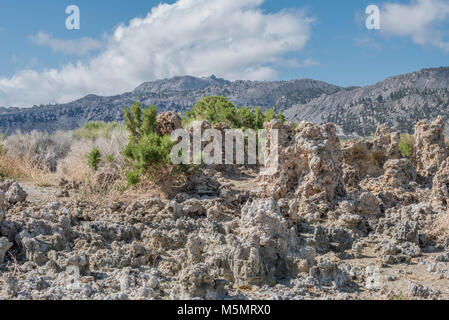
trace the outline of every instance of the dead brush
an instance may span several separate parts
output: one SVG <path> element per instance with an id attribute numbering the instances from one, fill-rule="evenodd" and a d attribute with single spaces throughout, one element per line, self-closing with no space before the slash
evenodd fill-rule
<path id="1" fill-rule="evenodd" d="M 84 178 L 82 185 L 77 194 L 77 200 L 82 201 L 94 202 L 100 204 L 107 206 L 113 202 L 122 200 L 124 191 L 126 188 L 126 182 L 123 176 L 110 184 L 99 185 L 97 182 L 94 174 L 88 173 Z"/>
<path id="2" fill-rule="evenodd" d="M 15 161 L 12 160 L 6 153 L 2 153 L 1 155 L 0 153 L 0 178 L 17 178 L 21 176 L 21 172 L 20 168 Z"/>
<path id="3" fill-rule="evenodd" d="M 79 181 L 84 183 L 91 171 L 88 165 L 87 160 L 87 156 L 93 144 L 92 142 L 81 141 L 77 141 L 73 143 L 70 151 L 67 156 L 59 162 L 57 170 L 57 175 L 58 179 L 65 178 L 66 180 Z"/>
<path id="4" fill-rule="evenodd" d="M 111 184 L 99 185 L 94 173 L 90 173 L 86 176 L 82 186 L 77 194 L 77 200 L 104 205 L 106 207 L 116 202 L 130 203 L 134 201 L 138 201 L 155 197 L 162 199 L 171 199 L 178 193 L 185 188 L 186 179 L 178 174 L 172 172 L 172 169 L 168 166 L 161 168 L 156 180 L 152 180 L 146 177 L 142 177 L 141 181 L 137 184 L 132 186 L 128 185 L 124 171 L 121 172 L 120 178 Z"/>
<path id="5" fill-rule="evenodd" d="M 10 257 L 12 263 L 13 269 L 13 276 L 15 276 L 20 273 L 20 266 L 17 260 L 15 255 L 13 255 L 9 250 L 8 253 Z"/>
<path id="6" fill-rule="evenodd" d="M 92 171 L 87 162 L 88 155 L 94 147 L 98 147 L 101 154 L 105 156 L 100 163 L 100 167 L 104 166 L 107 161 L 106 157 L 108 156 L 113 158 L 116 164 L 121 165 L 123 161 L 121 153 L 128 140 L 128 134 L 122 130 L 113 130 L 110 134 L 108 138 L 100 137 L 96 140 L 75 140 L 72 144 L 68 155 L 59 161 L 57 169 L 57 178 L 64 178 L 67 180 L 73 180 L 82 182 L 87 185 L 89 185 L 92 178 Z"/>
<path id="7" fill-rule="evenodd" d="M 34 131 L 30 133 L 23 133 L 19 132 L 7 137 L 3 135 L 2 142 L 2 151 L 0 154 L 1 159 L 0 164 L 0 174 L 4 177 L 22 180 L 33 183 L 38 186 L 46 186 L 54 184 L 55 180 L 54 174 L 58 160 L 64 157 L 70 148 L 72 137 L 70 133 L 58 132 L 52 135 L 45 133 Z"/>
<path id="8" fill-rule="evenodd" d="M 44 169 L 42 165 L 33 160 L 26 156 L 23 158 L 13 154 L 6 153 L 0 155 L 0 177 L 4 178 L 8 178 L 28 181 L 33 183 L 39 186 L 46 186 L 54 184 L 54 179 L 52 175 L 48 170 Z"/>
<path id="9" fill-rule="evenodd" d="M 143 176 L 140 182 L 133 186 L 129 186 L 123 194 L 124 199 L 134 198 L 148 198 L 148 196 L 154 197 L 158 197 L 162 199 L 172 199 L 176 194 L 185 189 L 186 177 L 177 173 L 174 173 L 171 166 L 167 165 L 159 169 L 158 174 L 151 179 L 147 177 Z"/>

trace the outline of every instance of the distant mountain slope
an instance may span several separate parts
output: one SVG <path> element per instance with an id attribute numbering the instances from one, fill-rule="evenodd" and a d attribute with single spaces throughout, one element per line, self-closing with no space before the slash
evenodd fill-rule
<path id="1" fill-rule="evenodd" d="M 386 123 L 404 132 L 412 132 L 414 125 L 418 120 L 435 118 L 439 115 L 444 115 L 449 120 L 449 67 L 442 67 L 433 69 L 425 69 L 415 72 L 389 78 L 374 85 L 350 90 L 341 90 L 335 93 L 321 96 L 307 103 L 300 103 L 292 107 L 285 112 L 288 119 L 297 121 L 305 120 L 317 123 L 333 122 L 339 125 L 341 132 L 351 135 L 359 135 L 364 136 L 372 134 L 380 123 Z"/>
<path id="2" fill-rule="evenodd" d="M 304 104 L 324 94 L 332 94 L 343 89 L 324 82 L 307 79 L 287 81 L 266 82 L 248 81 L 237 81 L 233 82 L 211 76 L 207 78 L 199 78 L 188 76 L 184 76 L 144 83 L 131 92 L 109 97 L 90 95 L 70 103 L 21 109 L 15 108 L 0 108 L 0 131 L 14 132 L 18 130 L 25 132 L 33 130 L 38 130 L 51 132 L 60 129 L 67 130 L 77 128 L 89 121 L 106 121 L 123 120 L 123 107 L 138 101 L 146 105 L 154 104 L 162 111 L 172 111 L 183 112 L 189 109 L 204 96 L 218 95 L 227 97 L 240 106 L 245 105 L 252 107 L 261 106 L 264 110 L 274 106 L 277 110 L 284 110 L 298 103 Z"/>
<path id="3" fill-rule="evenodd" d="M 89 121 L 119 121 L 123 119 L 123 108 L 138 100 L 145 105 L 154 104 L 162 111 L 176 111 L 182 113 L 192 107 L 201 97 L 215 95 L 227 97 L 240 106 L 246 105 L 252 107 L 260 106 L 264 109 L 274 107 L 279 111 L 284 111 L 288 119 L 298 121 L 305 120 L 317 123 L 333 122 L 337 124 L 340 134 L 364 136 L 372 134 L 379 124 L 386 123 L 404 132 L 412 132 L 415 122 L 424 119 L 432 119 L 439 115 L 444 115 L 449 120 L 449 66 L 431 69 L 425 69 L 411 73 L 392 77 L 371 86 L 343 88 L 319 81 L 307 79 L 270 82 L 246 81 L 229 81 L 214 77 L 200 78 L 184 76 L 144 83 L 137 87 L 134 91 L 115 96 L 105 97 L 90 95 L 70 103 L 21 109 L 15 108 L 0 108 L 0 132 L 30 131 L 35 129 L 50 132 L 60 129 L 66 130 L 77 128 Z"/>

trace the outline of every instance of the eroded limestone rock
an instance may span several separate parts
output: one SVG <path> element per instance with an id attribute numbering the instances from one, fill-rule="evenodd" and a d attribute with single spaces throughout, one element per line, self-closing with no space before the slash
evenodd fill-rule
<path id="1" fill-rule="evenodd" d="M 7 206 L 7 201 L 5 193 L 1 190 L 0 191 L 0 212 L 3 212 L 3 214 L 0 214 L 0 222 L 2 221 L 4 212 L 7 210 L 8 204 Z"/>
<path id="2" fill-rule="evenodd" d="M 174 130 L 182 128 L 182 120 L 178 113 L 172 112 L 162 112 L 157 115 L 157 128 L 156 130 L 159 135 L 170 135 Z"/>
<path id="3" fill-rule="evenodd" d="M 288 275 L 294 275 L 298 273 L 298 266 L 301 262 L 302 258 L 299 251 L 295 234 L 294 229 L 289 226 L 288 222 L 282 215 L 278 205 L 274 199 L 258 199 L 247 203 L 242 209 L 242 216 L 240 221 L 238 238 L 240 245 L 235 248 L 232 253 L 231 267 L 234 275 L 235 282 L 239 285 L 259 284 L 272 282 L 276 279 Z"/>
<path id="4" fill-rule="evenodd" d="M 28 195 L 27 194 L 17 182 L 13 182 L 10 186 L 5 194 L 5 195 L 7 199 L 10 204 L 14 204 L 25 201 Z"/>
<path id="5" fill-rule="evenodd" d="M 223 298 L 223 291 L 219 279 L 218 281 L 213 278 L 210 273 L 210 268 L 204 262 L 199 264 L 195 264 L 181 271 L 179 275 L 180 291 L 177 298 L 184 299 L 200 298 L 205 299 L 218 299 Z"/>
<path id="6" fill-rule="evenodd" d="M 437 209 L 442 210 L 447 210 L 449 206 L 449 158 L 442 163 L 438 171 L 433 179 L 432 193 L 431 202 L 433 206 Z"/>
<path id="7" fill-rule="evenodd" d="M 384 183 L 389 186 L 393 188 L 403 188 L 407 189 L 409 183 L 415 181 L 416 177 L 416 172 L 413 167 L 412 162 L 408 159 L 393 159 L 387 161 L 384 166 L 385 173 L 383 179 Z"/>
<path id="8" fill-rule="evenodd" d="M 336 134 L 336 128 L 332 123 L 319 126 L 311 123 L 302 122 L 294 132 L 292 127 L 286 124 L 282 124 L 278 121 L 273 121 L 264 125 L 267 131 L 267 150 L 270 150 L 270 145 L 274 143 L 272 137 L 271 130 L 278 130 L 279 144 L 279 160 L 267 155 L 268 165 L 268 170 L 275 168 L 274 172 L 264 178 L 266 185 L 263 193 L 276 199 L 292 196 L 313 201 L 331 202 L 338 196 L 344 196 L 345 192 L 342 174 L 340 144 Z M 274 164 L 269 161 L 278 162 Z"/>
<path id="9" fill-rule="evenodd" d="M 360 181 L 367 177 L 377 177 L 384 174 L 384 164 L 390 159 L 398 159 L 400 155 L 399 151 L 400 133 L 392 130 L 386 125 L 381 125 L 377 130 L 371 140 L 353 141 L 348 142 L 342 147 L 344 180 L 346 188 L 357 189 Z"/>
<path id="10" fill-rule="evenodd" d="M 11 248 L 13 244 L 11 242 L 10 243 L 6 237 L 1 237 L 0 240 L 0 263 L 1 265 L 4 261 L 5 256 L 7 251 Z"/>
<path id="11" fill-rule="evenodd" d="M 441 164 L 448 156 L 447 148 L 444 141 L 444 132 L 445 120 L 443 117 L 439 116 L 435 121 L 430 124 L 425 121 L 418 122 L 415 127 L 413 163 L 418 174 L 424 177 L 432 176 L 436 174 Z"/>

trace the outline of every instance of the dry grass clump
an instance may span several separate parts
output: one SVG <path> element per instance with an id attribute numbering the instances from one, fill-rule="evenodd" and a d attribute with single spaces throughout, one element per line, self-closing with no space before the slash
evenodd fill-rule
<path id="1" fill-rule="evenodd" d="M 108 130 L 108 136 L 97 132 L 98 136 L 94 139 L 90 138 L 94 135 L 87 135 L 87 138 L 76 138 L 73 142 L 70 151 L 66 157 L 59 162 L 56 173 L 59 178 L 63 178 L 69 180 L 82 182 L 82 187 L 79 191 L 78 196 L 81 200 L 94 201 L 97 203 L 109 203 L 121 197 L 126 187 L 126 183 L 120 168 L 124 165 L 124 160 L 121 153 L 127 144 L 129 139 L 128 133 L 120 128 L 116 128 L 113 130 Z M 94 148 L 98 148 L 101 155 L 101 159 L 97 173 L 88 165 L 88 155 Z M 102 172 L 108 175 L 104 178 L 100 179 Z"/>
<path id="2" fill-rule="evenodd" d="M 112 161 L 120 165 L 124 162 L 121 153 L 128 141 L 128 133 L 122 130 L 115 130 L 110 133 L 110 138 L 101 136 L 95 140 L 85 139 L 73 141 L 69 152 L 66 157 L 60 160 L 57 169 L 57 173 L 59 177 L 69 180 L 83 181 L 91 179 L 92 171 L 87 162 L 88 155 L 94 147 L 98 147 L 102 156 L 100 167 L 104 166 L 108 161 Z"/>
<path id="3" fill-rule="evenodd" d="M 34 167 L 38 167 L 42 169 L 52 172 L 56 171 L 58 161 L 66 156 L 70 150 L 73 139 L 73 134 L 70 132 L 65 132 L 59 131 L 51 135 L 47 133 L 33 131 L 33 132 L 25 134 L 19 132 L 6 138 L 3 143 L 7 149 L 7 154 L 14 158 L 15 157 L 24 159 Z"/>
<path id="4" fill-rule="evenodd" d="M 80 200 L 92 201 L 96 203 L 109 204 L 113 201 L 120 201 L 127 202 L 148 197 L 148 193 L 163 198 L 173 197 L 185 183 L 184 175 L 176 174 L 169 165 L 162 165 L 158 167 L 157 176 L 152 179 L 144 175 L 136 185 L 129 185 L 127 174 L 132 166 L 129 160 L 124 158 L 123 151 L 129 143 L 130 135 L 124 126 L 114 123 L 110 124 L 96 123 L 89 123 L 81 129 L 65 132 L 59 131 L 53 134 L 44 133 L 36 131 L 24 134 L 19 132 L 8 137 L 4 136 L 0 137 L 0 178 L 11 178 L 41 186 L 57 185 L 61 179 L 71 182 L 82 183 L 75 196 Z M 94 170 L 88 163 L 88 156 L 94 148 L 98 148 L 100 155 L 98 170 Z"/>
<path id="5" fill-rule="evenodd" d="M 0 177 L 17 179 L 31 182 L 40 186 L 55 184 L 61 178 L 83 182 L 89 182 L 93 175 L 92 171 L 87 164 L 87 155 L 94 147 L 98 147 L 103 156 L 100 166 L 104 165 L 108 162 L 116 162 L 119 166 L 124 161 L 121 152 L 128 142 L 128 133 L 120 126 L 116 124 L 111 125 L 96 123 L 77 130 L 65 132 L 61 131 L 51 134 L 34 131 L 26 134 L 19 132 L 7 137 L 3 135 L 0 138 Z"/>
<path id="6" fill-rule="evenodd" d="M 53 184 L 54 182 L 53 178 L 50 172 L 44 169 L 40 166 L 33 163 L 26 158 L 21 158 L 16 156 L 12 156 L 5 154 L 0 154 L 0 178 L 10 178 L 14 179 L 30 181 L 39 186 L 45 186 Z"/>
<path id="7" fill-rule="evenodd" d="M 43 158 L 39 158 L 38 154 L 39 147 L 42 140 L 37 133 L 32 133 L 34 134 L 26 135 L 19 134 L 6 138 L 4 135 L 0 141 L 0 178 L 9 178 L 26 180 L 34 183 L 39 186 L 44 186 L 52 183 L 51 173 Z"/>
<path id="8" fill-rule="evenodd" d="M 148 199 L 149 195 L 163 199 L 170 199 L 184 189 L 186 181 L 185 176 L 174 173 L 171 167 L 168 166 L 160 168 L 160 174 L 156 180 L 151 179 L 145 176 L 135 185 L 129 185 L 127 181 L 126 171 L 122 170 L 119 177 L 106 186 L 99 183 L 98 179 L 98 175 L 92 172 L 87 173 L 84 183 L 77 196 L 78 200 L 87 201 L 93 203 L 100 204 L 106 207 L 115 202 L 131 203 L 137 201 Z M 106 164 L 105 169 L 109 169 L 109 164 Z M 100 167 L 99 172 L 102 171 Z"/>
<path id="9" fill-rule="evenodd" d="M 123 133 L 127 129 L 122 125 L 116 122 L 110 122 L 108 123 L 100 121 L 90 122 L 86 123 L 83 127 L 74 131 L 74 133 L 79 139 L 95 141 L 101 137 L 109 139 L 118 132 L 122 131 Z"/>
<path id="10" fill-rule="evenodd" d="M 123 193 L 123 198 L 126 199 L 130 197 L 136 197 L 148 195 L 149 193 L 154 196 L 159 197 L 163 199 L 167 199 L 172 198 L 178 193 L 184 189 L 186 181 L 186 176 L 178 174 L 173 171 L 173 168 L 168 165 L 159 169 L 159 176 L 155 179 L 147 177 L 142 177 L 139 183 L 128 187 Z"/>

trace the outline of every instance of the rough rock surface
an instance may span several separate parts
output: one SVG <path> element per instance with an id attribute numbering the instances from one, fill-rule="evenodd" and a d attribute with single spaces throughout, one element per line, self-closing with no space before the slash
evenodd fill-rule
<path id="1" fill-rule="evenodd" d="M 433 179 L 432 194 L 432 205 L 442 210 L 446 210 L 449 209 L 449 158 L 443 162 L 440 167 Z"/>
<path id="2" fill-rule="evenodd" d="M 342 149 L 343 159 L 343 165 L 344 181 L 347 188 L 357 188 L 361 180 L 366 177 L 377 177 L 383 175 L 384 171 L 384 166 L 387 160 L 396 159 L 400 158 L 399 151 L 400 133 L 394 131 L 385 125 L 381 125 L 377 130 L 371 140 L 350 141 L 344 145 Z"/>
<path id="3" fill-rule="evenodd" d="M 8 189 L 5 194 L 6 198 L 9 203 L 14 205 L 14 204 L 25 201 L 27 197 L 27 194 L 21 187 L 18 182 L 13 182 Z"/>
<path id="4" fill-rule="evenodd" d="M 417 173 L 424 177 L 433 176 L 437 171 L 443 161 L 447 158 L 448 154 L 447 147 L 444 140 L 444 133 L 445 119 L 440 116 L 435 121 L 430 124 L 425 121 L 418 122 L 415 127 L 413 160 Z"/>
<path id="5" fill-rule="evenodd" d="M 5 210 L 9 205 L 13 205 L 25 201 L 28 195 L 22 188 L 19 183 L 14 180 L 6 180 L 0 183 L 0 210 Z"/>
<path id="6" fill-rule="evenodd" d="M 409 183 L 416 181 L 416 172 L 413 166 L 411 161 L 408 159 L 393 159 L 387 161 L 384 166 L 384 180 L 385 184 L 393 188 L 402 188 L 406 189 L 409 187 Z"/>
<path id="7" fill-rule="evenodd" d="M 273 143 L 272 130 L 278 130 L 279 146 L 279 152 L 278 159 L 269 153 L 266 157 L 268 170 L 275 171 L 265 179 L 266 183 L 265 194 L 273 196 L 277 199 L 290 196 L 313 201 L 320 201 L 331 202 L 338 196 L 344 196 L 345 192 L 342 174 L 340 144 L 336 134 L 335 126 L 328 124 L 320 126 L 309 123 L 303 122 L 294 130 L 288 125 L 284 125 L 275 120 L 266 124 L 268 151 Z"/>
<path id="8" fill-rule="evenodd" d="M 7 200 L 5 194 L 1 189 L 0 191 L 0 211 L 5 212 L 8 206 L 7 204 Z M 0 213 L 1 218 L 0 219 L 0 223 L 2 219 L 2 216 Z"/>
<path id="9" fill-rule="evenodd" d="M 273 130 L 279 129 L 279 165 L 271 176 L 260 176 L 257 168 L 236 167 L 230 171 L 210 166 L 202 167 L 188 179 L 186 187 L 167 200 L 150 193 L 113 201 L 106 199 L 80 200 L 77 188 L 70 188 L 71 196 L 62 199 L 43 186 L 37 193 L 34 186 L 21 184 L 30 194 L 26 199 L 22 188 L 13 180 L 0 182 L 0 188 L 6 204 L 0 216 L 0 296 L 9 299 L 254 299 L 397 299 L 447 299 L 449 283 L 449 234 L 443 225 L 441 237 L 434 236 L 434 225 L 447 215 L 448 163 L 442 162 L 430 185 L 426 179 L 420 179 L 413 162 L 398 155 L 397 148 L 397 134 L 383 126 L 371 141 L 362 141 L 360 150 L 352 141 L 341 150 L 333 125 L 315 125 L 303 122 L 295 130 L 289 123 L 267 122 L 268 145 L 274 141 Z M 343 179 L 350 170 L 358 173 L 355 180 Z M 433 127 L 421 128 L 421 137 L 428 136 Z M 268 168 L 274 168 L 274 158 L 268 158 Z M 65 190 L 70 183 L 63 181 L 59 187 Z"/>
<path id="10" fill-rule="evenodd" d="M 4 258 L 6 254 L 7 251 L 12 247 L 12 243 L 9 242 L 7 238 L 3 237 L 1 237 L 0 240 L 0 263 L 1 265 L 4 261 Z"/>
<path id="11" fill-rule="evenodd" d="M 156 131 L 157 131 L 159 135 L 170 135 L 172 131 L 182 128 L 182 120 L 178 113 L 172 112 L 162 112 L 157 115 L 157 126 Z"/>
<path id="12" fill-rule="evenodd" d="M 272 283 L 277 279 L 289 276 L 296 276 L 298 272 L 298 264 L 300 261 L 300 256 L 295 231 L 293 227 L 289 225 L 287 220 L 283 218 L 278 205 L 273 199 L 259 199 L 247 204 L 242 208 L 242 216 L 240 220 L 238 241 L 241 244 L 232 251 L 231 266 L 235 281 L 237 285 L 243 285 Z"/>

